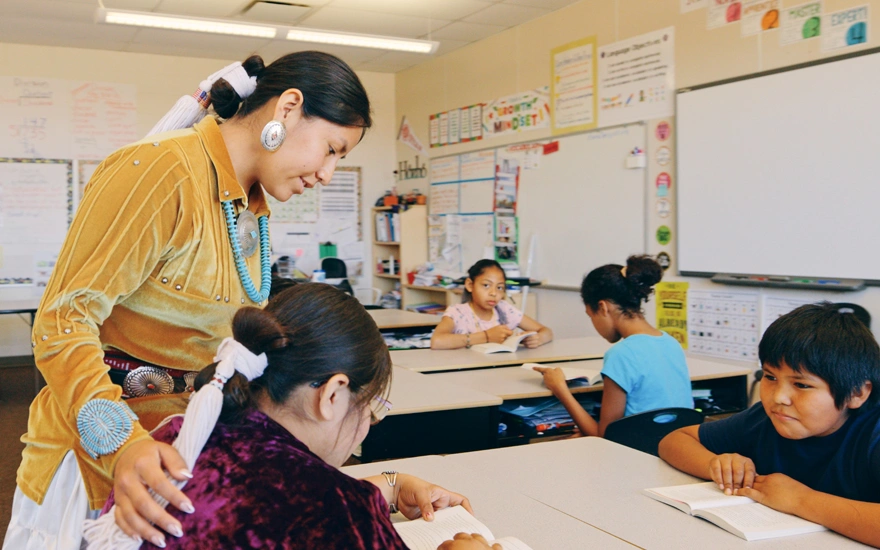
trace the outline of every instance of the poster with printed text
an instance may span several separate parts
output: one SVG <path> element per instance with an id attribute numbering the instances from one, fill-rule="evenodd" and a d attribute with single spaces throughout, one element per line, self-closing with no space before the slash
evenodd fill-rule
<path id="1" fill-rule="evenodd" d="M 780 45 L 789 45 L 821 36 L 822 0 L 784 8 L 781 14 L 781 22 Z"/>
<path id="2" fill-rule="evenodd" d="M 554 135 L 570 132 L 582 131 L 594 128 L 597 123 L 596 112 L 597 102 L 596 87 L 597 77 L 596 54 L 596 36 L 567 44 L 551 50 L 551 84 L 550 88 L 551 106 L 551 126 Z"/>
<path id="3" fill-rule="evenodd" d="M 443 112 L 439 114 L 439 145 L 444 146 L 449 143 L 449 112 Z"/>
<path id="4" fill-rule="evenodd" d="M 780 21 L 780 10 L 781 4 L 780 0 L 743 0 L 742 6 L 741 27 L 741 36 L 748 36 L 760 33 L 766 31 L 778 29 Z"/>
<path id="5" fill-rule="evenodd" d="M 680 13 L 685 13 L 697 10 L 708 6 L 708 0 L 681 0 L 680 9 Z"/>
<path id="6" fill-rule="evenodd" d="M 740 21 L 742 9 L 742 4 L 741 0 L 709 0 L 709 4 L 707 12 L 707 28 L 712 29 L 717 28 Z"/>
<path id="7" fill-rule="evenodd" d="M 430 115 L 429 120 L 429 146 L 433 148 L 440 145 L 439 140 L 439 115 Z"/>
<path id="8" fill-rule="evenodd" d="M 688 295 L 688 319 L 689 349 L 691 353 L 748 361 L 756 361 L 759 336 L 758 292 L 718 292 L 706 290 L 689 290 Z"/>
<path id="9" fill-rule="evenodd" d="M 524 132 L 535 129 L 550 127 L 550 113 L 549 86 L 504 97 L 488 102 L 483 109 L 482 116 L 483 134 L 488 137 L 493 137 Z"/>
<path id="10" fill-rule="evenodd" d="M 472 141 L 483 139 L 482 122 L 482 115 L 483 107 L 482 103 L 477 105 L 474 105 L 469 108 L 470 114 L 470 138 Z"/>
<path id="11" fill-rule="evenodd" d="M 495 257 L 496 261 L 518 263 L 518 218 L 515 216 L 499 214 L 495 216 Z"/>
<path id="12" fill-rule="evenodd" d="M 868 43 L 869 5 L 860 6 L 823 15 L 822 24 L 822 51 L 829 51 Z"/>
<path id="13" fill-rule="evenodd" d="M 598 51 L 598 79 L 599 83 L 598 114 L 598 126 L 605 127 L 672 115 L 674 110 L 674 27 L 663 29 L 615 43 L 600 47 Z"/>
<path id="14" fill-rule="evenodd" d="M 460 142 L 460 109 L 453 109 L 448 112 L 448 144 L 455 144 Z"/>
<path id="15" fill-rule="evenodd" d="M 671 335 L 681 344 L 685 350 L 688 346 L 688 322 L 687 295 L 689 283 L 683 282 L 662 282 L 655 285 L 656 302 L 656 328 Z"/>
<path id="16" fill-rule="evenodd" d="M 494 212 L 512 215 L 516 214 L 518 188 L 520 173 L 519 161 L 515 158 L 504 157 L 499 155 L 497 161 L 495 179 L 495 187 Z"/>

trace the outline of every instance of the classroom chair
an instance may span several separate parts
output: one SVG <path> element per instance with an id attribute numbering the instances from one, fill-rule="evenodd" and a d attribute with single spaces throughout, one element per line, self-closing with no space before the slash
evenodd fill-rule
<path id="1" fill-rule="evenodd" d="M 327 280 L 338 279 L 340 281 L 333 285 L 354 297 L 354 290 L 347 278 L 347 268 L 344 261 L 336 257 L 324 257 L 321 263 L 321 269 L 325 272 L 325 276 Z"/>
<path id="2" fill-rule="evenodd" d="M 702 413 L 693 409 L 683 408 L 665 408 L 641 413 L 621 418 L 609 424 L 606 429 L 604 437 L 609 440 L 658 457 L 659 442 L 669 433 L 683 427 L 702 423 L 704 419 Z"/>

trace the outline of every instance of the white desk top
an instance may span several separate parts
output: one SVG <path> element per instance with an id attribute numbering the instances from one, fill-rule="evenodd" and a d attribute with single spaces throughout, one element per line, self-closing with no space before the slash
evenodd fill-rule
<path id="1" fill-rule="evenodd" d="M 497 406 L 502 403 L 502 399 L 492 394 L 470 388 L 458 386 L 441 380 L 437 380 L 432 376 L 411 371 L 401 367 L 395 366 L 393 370 L 389 401 L 394 405 L 388 416 L 427 412 L 480 407 Z"/>
<path id="2" fill-rule="evenodd" d="M 392 329 L 397 328 L 420 327 L 432 328 L 440 322 L 441 316 L 437 315 L 433 315 L 395 309 L 383 309 L 379 310 L 368 310 L 368 312 L 376 323 L 379 329 Z"/>
<path id="3" fill-rule="evenodd" d="M 383 471 L 391 469 L 414 475 L 466 496 L 474 509 L 477 519 L 487 525 L 496 537 L 515 536 L 535 550 L 556 550 L 589 548 L 614 550 L 621 549 L 633 550 L 632 546 L 581 521 L 534 500 L 516 491 L 517 484 L 510 479 L 505 483 L 500 483 L 469 470 L 456 467 L 445 458 L 437 456 L 422 457 L 345 467 L 342 471 L 354 477 L 362 477 L 379 474 Z"/>
<path id="4" fill-rule="evenodd" d="M 582 337 L 580 338 L 559 339 L 534 349 L 520 347 L 517 352 L 488 354 L 466 349 L 450 350 L 434 350 L 428 349 L 391 351 L 392 360 L 395 365 L 419 372 L 426 372 L 469 369 L 494 366 L 521 365 L 526 362 L 544 363 L 548 362 L 595 359 L 601 358 L 611 345 L 601 337 Z"/>
<path id="5" fill-rule="evenodd" d="M 516 367 L 509 367 L 437 373 L 429 375 L 431 379 L 446 382 L 467 388 L 493 394 L 505 400 L 539 397 L 546 397 L 552 395 L 543 383 L 543 378 L 539 373 Z M 748 375 L 753 370 L 746 367 L 740 367 L 689 357 L 687 361 L 692 381 Z M 593 360 L 568 362 L 563 365 L 567 368 L 580 368 L 601 372 L 603 360 Z M 591 386 L 573 387 L 571 393 L 580 393 L 600 391 L 604 388 L 602 383 Z"/>
<path id="6" fill-rule="evenodd" d="M 676 470 L 658 458 L 599 438 L 586 437 L 577 439 L 551 442 L 447 456 L 445 468 L 468 472 L 498 486 L 511 486 L 510 480 L 516 480 L 515 487 L 518 492 L 642 548 L 659 549 L 701 548 L 722 549 L 833 549 L 864 548 L 861 544 L 831 532 L 777 538 L 764 541 L 747 542 L 705 521 L 690 516 L 641 494 L 641 489 L 697 482 L 696 478 Z"/>

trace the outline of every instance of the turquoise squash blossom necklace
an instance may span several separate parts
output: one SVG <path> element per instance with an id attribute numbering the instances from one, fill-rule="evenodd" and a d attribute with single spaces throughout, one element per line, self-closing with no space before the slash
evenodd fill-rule
<path id="1" fill-rule="evenodd" d="M 244 258 L 250 256 L 257 249 L 256 232 L 253 227 L 255 216 L 246 209 L 236 222 L 232 201 L 222 201 L 229 236 L 238 273 L 243 286 L 249 298 L 254 302 L 260 304 L 268 299 L 271 287 L 271 250 L 269 236 L 267 216 L 262 216 L 256 221 L 259 228 L 259 241 L 261 268 L 261 287 L 258 292 L 250 275 Z"/>

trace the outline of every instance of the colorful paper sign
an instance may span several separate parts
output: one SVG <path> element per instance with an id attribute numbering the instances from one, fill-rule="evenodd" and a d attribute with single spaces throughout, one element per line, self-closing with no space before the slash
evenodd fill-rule
<path id="1" fill-rule="evenodd" d="M 482 124 L 485 135 L 489 137 L 493 137 L 549 127 L 550 119 L 549 86 L 500 98 L 490 102 L 484 106 Z"/>
<path id="2" fill-rule="evenodd" d="M 822 51 L 828 51 L 868 43 L 868 24 L 869 18 L 868 5 L 861 6 L 827 14 L 823 18 L 821 26 L 822 30 Z"/>
<path id="3" fill-rule="evenodd" d="M 785 8 L 782 10 L 780 42 L 781 45 L 789 45 L 821 36 L 822 0 Z"/>
<path id="4" fill-rule="evenodd" d="M 673 115 L 674 108 L 674 27 L 663 29 L 604 46 L 598 48 L 598 78 L 599 82 L 598 117 L 599 127 L 605 127 Z"/>
<path id="5" fill-rule="evenodd" d="M 414 132 L 405 115 L 401 122 L 397 138 L 397 140 L 405 144 L 417 152 L 424 154 L 425 150 L 422 144 Z"/>
<path id="6" fill-rule="evenodd" d="M 655 293 L 657 297 L 656 316 L 656 328 L 669 334 L 677 340 L 685 350 L 688 346 L 688 318 L 687 295 L 689 283 L 683 282 L 660 282 L 655 287 Z"/>
<path id="7" fill-rule="evenodd" d="M 665 225 L 661 225 L 656 231 L 656 239 L 659 244 L 665 246 L 671 242 L 671 229 Z"/>
<path id="8" fill-rule="evenodd" d="M 748 36 L 762 32 L 779 28 L 780 18 L 780 0 L 743 0 L 742 6 L 741 25 L 741 36 Z"/>
<path id="9" fill-rule="evenodd" d="M 740 21 L 742 10 L 742 2 L 739 0 L 710 0 L 707 12 L 707 28 L 712 29 L 717 28 Z"/>
<path id="10" fill-rule="evenodd" d="M 551 84 L 550 88 L 551 106 L 551 126 L 554 135 L 570 132 L 582 131 L 595 128 L 597 124 L 597 105 L 596 84 L 598 80 L 596 58 L 596 36 L 567 44 L 551 50 Z"/>

